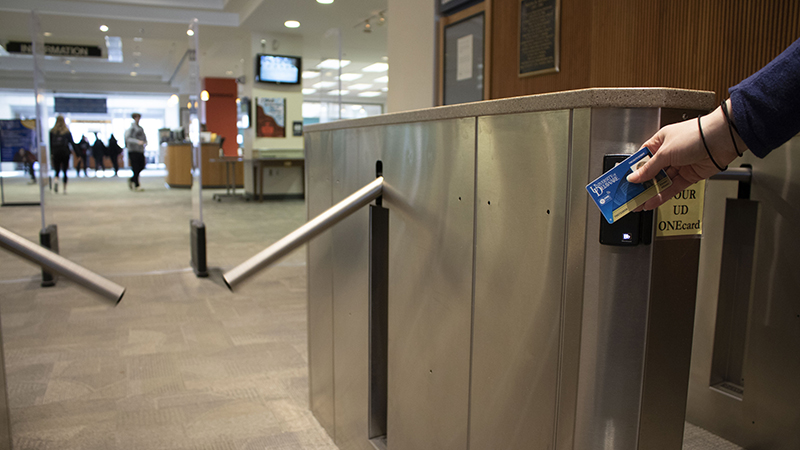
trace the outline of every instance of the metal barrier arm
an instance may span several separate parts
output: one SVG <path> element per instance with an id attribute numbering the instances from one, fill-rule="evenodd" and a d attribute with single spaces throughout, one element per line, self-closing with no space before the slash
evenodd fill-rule
<path id="1" fill-rule="evenodd" d="M 372 182 L 330 208 L 288 235 L 268 247 L 238 266 L 225 273 L 222 277 L 229 288 L 233 291 L 233 287 L 270 265 L 289 253 L 360 209 L 382 195 L 384 178 L 382 176 L 377 178 Z"/>
<path id="2" fill-rule="evenodd" d="M 743 182 L 750 183 L 752 178 L 752 168 L 748 167 L 740 167 L 736 168 L 729 168 L 710 177 L 711 180 L 730 180 Z"/>
<path id="3" fill-rule="evenodd" d="M 125 292 L 125 288 L 73 262 L 10 231 L 0 226 L 0 247 L 1 247 L 46 269 L 59 274 L 89 289 L 118 304 Z"/>

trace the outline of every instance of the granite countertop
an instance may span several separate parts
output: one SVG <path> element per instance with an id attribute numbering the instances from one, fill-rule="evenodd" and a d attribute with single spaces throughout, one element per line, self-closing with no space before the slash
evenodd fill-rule
<path id="1" fill-rule="evenodd" d="M 386 114 L 359 119 L 345 120 L 305 126 L 305 132 L 311 132 L 338 129 L 417 122 L 447 119 L 552 110 L 587 108 L 669 108 L 703 110 L 712 110 L 716 105 L 714 92 L 671 88 L 592 88 L 484 101 L 448 106 L 442 106 L 410 111 Z"/>

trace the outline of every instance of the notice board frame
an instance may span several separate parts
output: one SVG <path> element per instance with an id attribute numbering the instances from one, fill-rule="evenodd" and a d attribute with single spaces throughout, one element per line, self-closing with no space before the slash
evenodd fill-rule
<path id="1" fill-rule="evenodd" d="M 517 56 L 518 54 L 518 77 L 522 78 L 560 72 L 560 34 L 561 12 L 561 0 L 519 0 L 518 41 Z M 526 4 L 534 1 L 543 3 L 554 8 L 554 22 L 553 39 L 554 63 L 553 67 L 546 68 L 522 73 L 522 37 L 523 9 Z"/>
<path id="2" fill-rule="evenodd" d="M 436 104 L 438 107 L 444 105 L 444 94 L 445 88 L 444 84 L 445 50 L 445 30 L 449 26 L 471 18 L 480 14 L 484 14 L 483 61 L 484 65 L 483 72 L 483 100 L 487 100 L 491 98 L 491 64 L 492 6 L 492 0 L 485 0 L 480 3 L 459 11 L 451 15 L 440 17 L 438 29 L 437 85 Z"/>

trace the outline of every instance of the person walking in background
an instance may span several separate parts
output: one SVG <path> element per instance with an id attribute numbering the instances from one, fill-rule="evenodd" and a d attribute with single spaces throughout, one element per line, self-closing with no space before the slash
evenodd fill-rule
<path id="1" fill-rule="evenodd" d="M 72 153 L 73 140 L 72 136 L 63 116 L 59 115 L 54 126 L 50 131 L 50 148 L 51 158 L 55 172 L 54 191 L 57 193 L 59 189 L 59 184 L 58 180 L 59 172 L 63 170 L 63 193 L 66 194 L 67 182 L 67 170 L 71 153 Z"/>
<path id="2" fill-rule="evenodd" d="M 78 143 L 73 143 L 73 147 L 75 154 L 76 158 L 75 165 L 76 173 L 78 177 L 82 167 L 84 173 L 84 177 L 88 177 L 88 151 L 91 147 L 85 135 L 83 135 L 81 139 Z"/>
<path id="3" fill-rule="evenodd" d="M 118 176 L 119 165 L 118 160 L 119 156 L 123 151 L 114 135 L 112 134 L 109 139 L 109 142 L 106 151 L 107 151 L 107 155 L 111 160 L 112 165 L 114 169 L 114 177 Z"/>
<path id="4" fill-rule="evenodd" d="M 139 180 L 139 175 L 145 166 L 145 162 L 144 151 L 147 141 L 144 130 L 139 124 L 141 116 L 139 113 L 133 113 L 131 116 L 134 121 L 125 134 L 125 142 L 130 162 L 133 172 L 133 177 L 128 182 L 130 190 L 141 191 L 144 189 L 140 187 Z"/>
<path id="5" fill-rule="evenodd" d="M 106 151 L 106 147 L 102 140 L 99 137 L 98 132 L 94 132 L 95 137 L 95 141 L 92 145 L 92 156 L 95 162 L 95 175 L 97 178 L 98 174 L 105 170 L 104 163 L 103 159 L 105 155 Z"/>

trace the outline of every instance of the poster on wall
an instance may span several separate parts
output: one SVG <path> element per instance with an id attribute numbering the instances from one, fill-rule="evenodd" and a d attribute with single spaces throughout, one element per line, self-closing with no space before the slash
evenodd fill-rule
<path id="1" fill-rule="evenodd" d="M 35 144 L 35 120 L 0 120 L 0 161 L 7 162 L 32 162 L 37 160 L 38 151 Z"/>
<path id="2" fill-rule="evenodd" d="M 286 137 L 285 124 L 285 98 L 256 98 L 256 137 Z"/>

